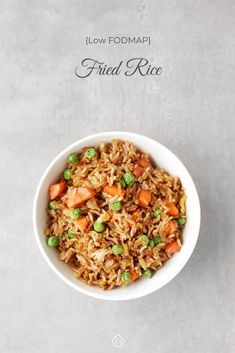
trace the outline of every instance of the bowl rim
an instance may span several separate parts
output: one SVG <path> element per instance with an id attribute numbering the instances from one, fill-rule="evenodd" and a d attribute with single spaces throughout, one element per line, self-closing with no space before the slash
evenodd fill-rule
<path id="1" fill-rule="evenodd" d="M 154 139 L 139 133 L 115 130 L 113 131 L 108 131 L 95 133 L 84 137 L 75 141 L 66 147 L 60 152 L 56 156 L 49 164 L 42 175 L 37 185 L 34 197 L 32 214 L 33 218 L 33 229 L 37 244 L 44 259 L 48 265 L 59 278 L 60 278 L 71 287 L 82 293 L 94 298 L 112 301 L 123 301 L 136 299 L 150 294 L 162 288 L 173 280 L 182 270 L 192 255 L 197 243 L 199 235 L 201 222 L 201 211 L 200 202 L 197 189 L 194 181 L 185 165 L 177 155 L 164 145 Z M 40 195 L 41 188 L 44 180 L 58 160 L 63 157 L 71 150 L 79 144 L 88 143 L 90 139 L 99 138 L 101 142 L 103 137 L 110 135 L 110 140 L 115 139 L 115 135 L 123 135 L 123 139 L 126 138 L 131 141 L 133 136 L 134 139 L 143 138 L 149 141 L 149 143 L 153 143 L 174 156 L 182 166 L 187 173 L 187 175 L 191 182 L 196 198 L 198 218 L 197 228 L 194 230 L 195 236 L 190 248 L 185 257 L 184 260 L 176 272 L 173 272 L 168 275 L 165 281 L 158 287 L 154 286 L 144 293 L 136 291 L 135 293 L 130 296 L 125 297 L 117 295 L 111 297 L 105 296 L 106 291 L 89 292 L 89 286 L 85 287 L 79 287 L 63 274 L 58 269 L 52 262 L 42 246 L 41 239 L 37 225 L 37 206 Z"/>

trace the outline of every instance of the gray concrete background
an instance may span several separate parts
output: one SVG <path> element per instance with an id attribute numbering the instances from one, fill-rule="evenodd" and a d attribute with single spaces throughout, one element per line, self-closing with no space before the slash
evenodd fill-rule
<path id="1" fill-rule="evenodd" d="M 231 0 L 139 1 L 90 1 L 28 1 L 0 0 L 0 161 L 1 165 L 0 184 L 1 198 L 0 255 L 0 349 L 2 353 L 107 352 L 214 353 L 235 353 L 234 256 L 235 245 L 234 226 L 234 185 L 232 153 L 234 149 L 235 75 L 235 2 Z M 41 174 L 56 154 L 73 141 L 95 132 L 120 129 L 143 133 L 168 146 L 184 161 L 196 182 L 202 206 L 202 225 L 197 247 L 187 266 L 175 280 L 164 288 L 148 297 L 130 302 L 104 302 L 87 297 L 71 289 L 55 276 L 45 263 L 35 243 L 31 217 L 33 196 Z M 142 56 L 163 67 L 164 73 L 159 77 L 95 77 L 80 81 L 74 74 L 74 69 L 85 56 L 95 57 L 111 64 L 136 56 Z M 84 46 L 85 36 L 130 35 L 147 35 L 152 37 L 152 46 Z M 119 333 L 126 341 L 120 349 L 112 346 L 112 338 Z"/>

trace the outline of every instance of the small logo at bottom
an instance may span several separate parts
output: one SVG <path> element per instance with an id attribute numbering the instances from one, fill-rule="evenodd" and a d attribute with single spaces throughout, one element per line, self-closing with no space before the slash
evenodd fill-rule
<path id="1" fill-rule="evenodd" d="M 125 343 L 125 339 L 119 334 L 115 335 L 112 339 L 112 343 L 115 348 L 119 348 L 123 347 L 124 343 Z"/>

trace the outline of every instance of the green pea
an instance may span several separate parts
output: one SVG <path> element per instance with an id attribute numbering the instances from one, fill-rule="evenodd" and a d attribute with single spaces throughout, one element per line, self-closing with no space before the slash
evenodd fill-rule
<path id="1" fill-rule="evenodd" d="M 68 162 L 75 165 L 75 163 L 76 165 L 78 161 L 78 157 L 76 153 L 71 153 L 68 158 Z"/>
<path id="2" fill-rule="evenodd" d="M 121 186 L 121 188 L 125 189 L 127 185 L 126 184 L 124 178 L 119 179 L 116 183 L 116 184 Z"/>
<path id="3" fill-rule="evenodd" d="M 131 186 L 135 183 L 135 179 L 134 175 L 130 172 L 126 172 L 124 175 L 124 180 L 127 185 Z"/>
<path id="4" fill-rule="evenodd" d="M 163 242 L 161 237 L 159 236 L 154 238 L 155 245 L 157 245 Z"/>
<path id="5" fill-rule="evenodd" d="M 111 206 L 112 210 L 116 211 L 120 211 L 122 209 L 122 205 L 120 201 L 115 201 L 117 202 L 113 202 Z"/>
<path id="6" fill-rule="evenodd" d="M 150 278 L 152 275 L 152 270 L 148 268 L 146 270 L 142 269 L 141 271 L 143 279 L 144 278 Z"/>
<path id="7" fill-rule="evenodd" d="M 121 244 L 116 244 L 112 246 L 112 253 L 115 255 L 119 255 L 123 252 L 123 248 Z"/>
<path id="8" fill-rule="evenodd" d="M 143 234 L 139 237 L 139 238 L 143 244 L 143 245 L 147 246 L 149 243 L 149 239 L 147 235 Z"/>
<path id="9" fill-rule="evenodd" d="M 50 236 L 48 239 L 47 243 L 49 247 L 54 247 L 58 246 L 59 242 L 59 241 L 58 237 L 54 236 Z"/>
<path id="10" fill-rule="evenodd" d="M 87 158 L 92 158 L 96 156 L 96 152 L 95 148 L 90 148 L 86 150 L 85 155 Z"/>
<path id="11" fill-rule="evenodd" d="M 130 272 L 126 271 L 122 273 L 121 277 L 121 281 L 124 283 L 129 283 L 131 280 L 131 276 Z"/>
<path id="12" fill-rule="evenodd" d="M 155 244 L 155 242 L 152 238 L 149 242 L 149 245 L 148 245 L 151 249 L 154 248 Z"/>
<path id="13" fill-rule="evenodd" d="M 59 209 L 58 205 L 57 207 L 55 201 L 51 201 L 48 203 L 48 207 L 53 210 L 58 210 Z"/>
<path id="14" fill-rule="evenodd" d="M 82 212 L 81 208 L 75 208 L 70 212 L 70 216 L 75 219 L 80 217 L 82 213 Z"/>
<path id="15" fill-rule="evenodd" d="M 162 212 L 160 209 L 156 209 L 156 211 L 155 209 L 153 214 L 155 218 L 156 218 L 163 213 Z"/>
<path id="16" fill-rule="evenodd" d="M 94 222 L 94 230 L 99 233 L 104 231 L 106 227 L 105 225 L 106 224 L 97 220 Z"/>
<path id="17" fill-rule="evenodd" d="M 65 180 L 70 180 L 72 176 L 72 171 L 70 169 L 66 168 L 67 169 L 64 169 L 63 175 Z"/>
<path id="18" fill-rule="evenodd" d="M 74 239 L 76 236 L 75 232 L 71 231 L 68 231 L 68 235 L 70 239 Z"/>
<path id="19" fill-rule="evenodd" d="M 185 225 L 186 221 L 186 217 L 179 217 L 178 220 L 177 219 L 179 225 Z"/>

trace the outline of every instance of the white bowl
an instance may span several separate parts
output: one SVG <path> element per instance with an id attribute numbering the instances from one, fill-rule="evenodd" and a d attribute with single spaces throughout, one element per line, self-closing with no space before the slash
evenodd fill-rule
<path id="1" fill-rule="evenodd" d="M 180 272 L 187 262 L 191 255 L 195 247 L 198 237 L 200 225 L 200 205 L 197 191 L 194 183 L 188 171 L 181 161 L 168 149 L 161 144 L 152 139 L 145 136 L 134 133 L 126 132 L 113 131 L 109 132 L 99 133 L 81 139 L 67 147 L 53 160 L 44 173 L 38 185 L 34 201 L 33 210 L 33 219 L 34 229 L 38 245 L 44 258 L 52 270 L 65 282 L 78 291 L 93 297 L 109 300 L 128 300 L 144 296 L 153 292 L 159 289 L 168 283 Z M 183 231 L 183 244 L 180 252 L 176 253 L 150 280 L 145 279 L 137 281 L 131 285 L 115 289 L 108 291 L 104 291 L 99 288 L 94 286 L 90 287 L 74 277 L 71 268 L 63 262 L 59 260 L 57 250 L 47 246 L 46 239 L 44 233 L 47 219 L 48 189 L 49 185 L 56 181 L 64 167 L 68 154 L 75 151 L 79 151 L 86 146 L 98 145 L 102 141 L 109 141 L 115 138 L 132 141 L 139 149 L 150 154 L 152 158 L 157 164 L 165 169 L 172 175 L 179 176 L 185 189 L 187 196 L 186 206 L 187 208 L 187 222 Z"/>

